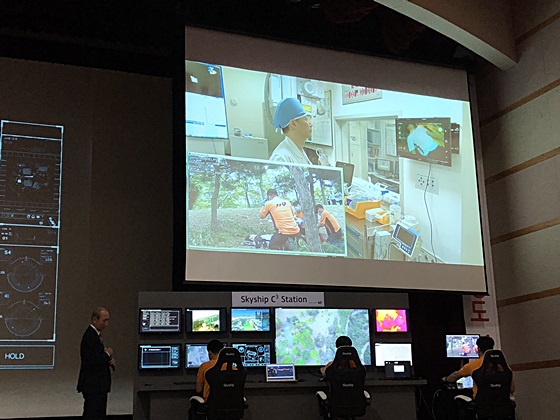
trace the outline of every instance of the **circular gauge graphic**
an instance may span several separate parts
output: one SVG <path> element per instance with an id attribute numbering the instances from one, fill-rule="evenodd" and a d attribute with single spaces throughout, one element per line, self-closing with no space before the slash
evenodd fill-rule
<path id="1" fill-rule="evenodd" d="M 42 283 L 45 275 L 40 271 L 41 264 L 35 260 L 26 256 L 18 259 L 11 263 L 7 270 L 7 278 L 10 285 L 16 290 L 20 292 L 30 292 L 38 288 Z"/>
<path id="2" fill-rule="evenodd" d="M 26 337 L 32 335 L 40 328 L 42 321 L 38 313 L 38 307 L 33 303 L 25 300 L 17 302 L 10 306 L 4 319 L 6 326 L 11 333 L 19 337 Z"/>

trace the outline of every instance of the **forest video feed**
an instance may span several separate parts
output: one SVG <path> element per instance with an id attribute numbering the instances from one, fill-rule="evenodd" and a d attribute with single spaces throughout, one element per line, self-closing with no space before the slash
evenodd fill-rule
<path id="1" fill-rule="evenodd" d="M 343 174 L 341 168 L 329 168 L 291 164 L 280 164 L 262 160 L 246 159 L 195 153 L 187 153 L 187 245 L 189 249 L 197 249 L 242 252 L 332 256 L 347 256 L 343 189 Z M 338 229 L 333 232 L 333 223 Z"/>

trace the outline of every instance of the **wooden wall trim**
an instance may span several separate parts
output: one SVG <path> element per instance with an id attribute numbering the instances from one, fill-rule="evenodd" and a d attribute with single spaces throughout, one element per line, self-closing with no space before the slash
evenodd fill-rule
<path id="1" fill-rule="evenodd" d="M 550 159 L 560 154 L 560 147 L 556 148 L 535 157 L 512 167 L 506 170 L 485 179 L 485 185 L 491 184 L 506 177 L 521 171 Z"/>
<path id="2" fill-rule="evenodd" d="M 545 86 L 513 103 L 505 108 L 490 116 L 480 121 L 480 126 L 482 127 L 492 122 L 517 109 L 531 101 L 560 86 L 560 79 L 558 79 Z"/>
<path id="3" fill-rule="evenodd" d="M 560 216 L 553 219 L 523 228 L 491 239 L 490 242 L 492 246 L 512 239 L 532 233 L 551 227 L 555 226 L 560 224 Z"/>
<path id="4" fill-rule="evenodd" d="M 515 364 L 510 365 L 510 368 L 515 372 L 531 370 L 555 368 L 560 367 L 560 359 L 556 359 L 554 360 L 531 362 Z"/>
<path id="5" fill-rule="evenodd" d="M 515 39 L 515 45 L 517 46 L 532 36 L 551 24 L 560 19 L 560 12 L 558 12 L 547 19 L 526 32 L 521 35 Z"/>
<path id="6" fill-rule="evenodd" d="M 518 304 L 527 302 L 556 296 L 560 295 L 560 287 L 527 294 L 518 296 L 510 298 L 498 300 L 496 303 L 499 308 Z"/>

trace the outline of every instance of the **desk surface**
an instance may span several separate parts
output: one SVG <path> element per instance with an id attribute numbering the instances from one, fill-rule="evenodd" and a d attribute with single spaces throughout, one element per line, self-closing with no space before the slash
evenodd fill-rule
<path id="1" fill-rule="evenodd" d="M 141 377 L 136 379 L 135 388 L 136 392 L 180 391 L 195 391 L 196 378 L 174 377 L 163 378 L 161 377 Z M 292 389 L 311 388 L 318 389 L 327 386 L 327 382 L 321 381 L 319 377 L 307 375 L 295 382 L 283 382 L 267 383 L 262 375 L 248 375 L 245 387 L 247 389 Z M 395 379 L 391 380 L 369 377 L 366 380 L 366 387 L 390 387 L 415 386 L 428 384 L 426 380 L 421 378 L 413 379 Z"/>

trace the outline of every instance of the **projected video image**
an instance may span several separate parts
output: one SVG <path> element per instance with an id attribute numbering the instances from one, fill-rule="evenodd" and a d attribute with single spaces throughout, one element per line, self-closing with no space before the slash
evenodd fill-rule
<path id="1" fill-rule="evenodd" d="M 251 308 L 232 308 L 231 313 L 231 332 L 250 331 L 255 332 L 266 331 L 270 331 L 270 309 L 268 308 L 255 309 Z"/>
<path id="2" fill-rule="evenodd" d="M 402 309 L 376 309 L 376 332 L 408 332 L 407 314 L 406 310 Z"/>
<path id="3" fill-rule="evenodd" d="M 448 358 L 478 358 L 478 348 L 475 342 L 479 339 L 479 335 L 446 335 L 446 350 Z"/>
<path id="4" fill-rule="evenodd" d="M 425 87 L 415 85 L 397 76 L 382 80 L 356 75 L 350 66 L 345 77 L 361 77 L 360 82 L 342 81 L 328 71 L 322 71 L 313 78 L 313 70 L 296 65 L 286 66 L 271 57 L 262 63 L 258 56 L 243 68 L 243 58 L 233 56 L 227 51 L 212 53 L 199 42 L 210 37 L 231 45 L 239 41 L 235 35 L 207 34 L 202 30 L 188 29 L 193 49 L 185 58 L 185 69 L 220 70 L 222 91 L 224 108 L 203 108 L 228 126 L 228 137 L 186 133 L 186 200 L 185 283 L 196 282 L 290 284 L 320 286 L 462 291 L 486 291 L 482 229 L 472 123 L 466 76 L 460 71 L 449 74 L 453 89 L 446 90 L 434 79 Z M 391 235 L 401 225 L 401 235 L 414 230 L 414 247 L 404 247 Z M 187 100 L 186 119 L 195 121 L 202 108 Z M 391 277 L 374 275 L 386 261 L 397 275 Z M 405 264 L 419 264 L 417 281 L 413 280 Z M 300 53 L 320 54 L 319 49 L 303 48 Z M 194 61 L 201 52 L 207 61 L 213 59 L 211 64 Z M 271 267 L 265 277 L 254 267 Z M 331 175 L 336 168 L 344 168 L 343 176 Z M 453 265 L 454 275 L 450 281 L 449 268 L 441 265 Z M 272 209 L 284 211 L 282 217 L 273 214 Z M 255 40 L 255 44 L 265 46 L 266 40 Z M 378 81 L 387 87 L 373 86 Z M 430 96 L 412 92 L 429 92 Z M 303 175 L 294 173 L 300 167 Z"/>
<path id="5" fill-rule="evenodd" d="M 451 122 L 450 118 L 408 118 L 408 119 L 396 119 L 397 143 L 397 148 L 398 156 L 447 166 L 451 166 L 451 143 L 450 138 Z"/>
<path id="6" fill-rule="evenodd" d="M 346 244 L 344 240 L 345 218 L 342 196 L 343 190 L 342 170 L 338 168 L 323 168 L 308 166 L 279 164 L 267 161 L 240 159 L 194 153 L 189 153 L 187 162 L 188 174 L 188 209 L 187 222 L 188 246 L 192 249 L 200 249 L 260 253 L 295 254 L 299 255 L 346 256 Z M 335 222 L 337 229 L 331 228 Z M 321 222 L 328 217 L 328 222 Z"/>
<path id="7" fill-rule="evenodd" d="M 216 309 L 217 310 L 191 310 L 192 318 L 192 332 L 217 332 L 221 330 L 220 310 Z"/>
<path id="8" fill-rule="evenodd" d="M 232 344 L 232 347 L 236 348 L 239 351 L 243 365 L 246 367 L 252 367 L 265 366 L 271 363 L 270 352 L 270 344 L 258 343 L 260 344 Z"/>
<path id="9" fill-rule="evenodd" d="M 276 338 L 275 344 L 277 363 L 301 365 L 324 365 L 333 359 L 336 351 L 335 344 L 336 339 L 342 335 L 350 337 L 364 365 L 371 365 L 371 357 L 369 319 L 368 309 L 287 309 L 279 308 L 275 310 Z"/>

